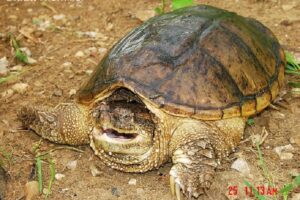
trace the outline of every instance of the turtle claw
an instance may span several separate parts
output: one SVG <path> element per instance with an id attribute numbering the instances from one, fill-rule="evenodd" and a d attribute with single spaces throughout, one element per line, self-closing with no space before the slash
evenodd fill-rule
<path id="1" fill-rule="evenodd" d="M 170 176 L 170 186 L 172 195 L 176 197 L 177 200 L 181 200 L 182 199 L 181 196 L 182 195 L 181 192 L 181 188 L 180 184 L 179 184 L 175 182 L 175 178 L 171 175 Z"/>
<path id="2" fill-rule="evenodd" d="M 175 194 L 175 180 L 173 176 L 171 174 L 170 176 L 170 186 L 171 192 L 174 197 Z"/>
<path id="3" fill-rule="evenodd" d="M 181 200 L 181 195 L 179 183 L 178 185 L 176 182 L 175 187 L 175 192 L 177 200 Z"/>

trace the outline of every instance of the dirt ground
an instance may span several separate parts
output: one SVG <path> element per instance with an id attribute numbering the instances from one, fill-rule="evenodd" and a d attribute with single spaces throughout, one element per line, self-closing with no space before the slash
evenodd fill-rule
<path id="1" fill-rule="evenodd" d="M 9 62 L 9 69 L 18 64 L 11 53 L 12 48 L 6 36 L 9 32 L 19 39 L 21 46 L 30 49 L 32 56 L 37 62 L 33 65 L 24 65 L 20 71 L 14 74 L 10 80 L 0 85 L 0 157 L 9 176 L 6 192 L 6 200 L 24 199 L 24 186 L 34 175 L 32 171 L 35 162 L 33 148 L 41 139 L 32 132 L 20 130 L 20 123 L 16 118 L 17 111 L 22 105 L 37 104 L 52 106 L 62 102 L 70 102 L 74 100 L 74 91 L 78 90 L 81 84 L 88 79 L 91 72 L 111 46 L 133 28 L 141 24 L 141 13 L 151 14 L 152 10 L 161 3 L 157 0 L 139 0 L 135 1 L 123 0 L 102 0 L 38 1 L 32 2 L 28 1 L 0 0 L 0 58 L 6 56 Z M 214 199 L 218 200 L 233 199 L 254 199 L 246 195 L 243 180 L 247 180 L 255 186 L 267 186 L 268 180 L 259 166 L 257 149 L 252 145 L 251 138 L 267 132 L 268 134 L 262 146 L 262 152 L 266 165 L 278 191 L 285 184 L 291 182 L 293 175 L 300 173 L 300 98 L 287 87 L 283 102 L 286 106 L 278 109 L 268 108 L 261 114 L 254 118 L 254 125 L 247 127 L 244 141 L 239 147 L 237 152 L 231 155 L 217 171 L 217 175 L 211 188 L 201 199 Z M 77 199 L 104 200 L 117 199 L 154 200 L 158 199 L 169 200 L 173 199 L 169 187 L 169 172 L 171 164 L 166 165 L 160 169 L 143 174 L 129 174 L 116 171 L 105 167 L 93 153 L 89 146 L 80 146 L 82 153 L 67 149 L 55 151 L 51 155 L 55 162 L 56 173 L 65 174 L 64 178 L 54 181 L 51 194 L 48 199 Z M 300 57 L 300 0 L 203 0 L 196 3 L 208 4 L 230 10 L 245 16 L 255 17 L 271 29 L 278 38 L 285 49 Z M 244 159 L 249 165 L 249 173 L 243 174 L 231 168 L 231 163 L 238 158 Z M 273 148 L 286 145 L 291 145 L 289 152 L 285 152 L 286 159 L 281 159 Z M 43 183 L 46 188 L 50 177 L 49 164 L 43 161 Z M 40 147 L 44 152 L 59 146 L 43 140 Z M 299 200 L 300 189 L 296 188 L 290 195 L 290 199 Z M 16 83 L 23 83 L 28 84 L 27 88 L 23 90 L 12 89 Z M 96 166 L 99 170 L 100 176 L 93 176 L 90 169 Z M 71 161 L 77 161 L 77 166 L 73 169 L 68 168 Z M 130 179 L 135 179 L 137 184 L 129 184 Z M 238 189 L 237 194 L 231 191 L 236 185 Z M 44 193 L 35 199 L 45 199 Z M 11 157 L 5 156 L 3 152 L 12 153 Z M 287 75 L 287 81 L 292 78 Z M 10 95 L 8 91 L 14 91 Z"/>

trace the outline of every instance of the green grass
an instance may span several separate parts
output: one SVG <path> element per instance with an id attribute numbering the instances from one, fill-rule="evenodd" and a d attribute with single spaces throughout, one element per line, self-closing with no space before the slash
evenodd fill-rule
<path id="1" fill-rule="evenodd" d="M 47 189 L 46 198 L 46 200 L 51 193 L 51 190 L 55 175 L 55 165 L 52 158 L 51 157 L 49 152 L 40 152 L 41 140 L 38 143 L 34 144 L 33 149 L 33 150 L 35 153 L 35 160 L 37 169 L 38 187 L 38 188 L 40 195 L 43 191 L 43 169 L 42 162 L 44 161 L 48 161 L 50 170 L 50 176 L 48 185 Z"/>
<path id="2" fill-rule="evenodd" d="M 283 199 L 286 200 L 288 199 L 288 194 L 292 191 L 299 186 L 300 186 L 300 175 L 296 176 L 292 183 L 286 184 L 279 192 L 283 195 Z"/>
<path id="3" fill-rule="evenodd" d="M 255 122 L 253 118 L 248 118 L 247 123 L 246 121 L 247 125 L 248 125 L 252 126 L 253 124 L 254 126 Z"/>
<path id="4" fill-rule="evenodd" d="M 11 44 L 14 49 L 15 53 L 15 58 L 21 62 L 27 64 L 28 64 L 28 59 L 27 55 L 23 53 L 20 49 L 20 46 L 18 42 L 12 34 L 10 34 L 10 38 Z"/>
<path id="5" fill-rule="evenodd" d="M 12 163 L 13 159 L 13 152 L 14 152 L 13 150 L 9 151 L 8 151 L 2 147 L 0 145 L 0 166 L 4 167 L 6 165 L 10 165 Z"/>
<path id="6" fill-rule="evenodd" d="M 181 8 L 189 6 L 194 5 L 194 4 L 193 0 L 171 0 L 171 6 L 173 11 Z M 165 13 L 165 9 L 167 5 L 167 1 L 165 0 L 161 0 L 162 2 L 160 7 L 157 7 L 154 9 L 156 13 L 160 15 Z"/>
<path id="7" fill-rule="evenodd" d="M 82 153 L 83 151 L 74 147 L 66 146 L 64 146 L 56 147 L 47 151 L 40 151 L 40 147 L 42 143 L 42 141 L 41 139 L 38 143 L 34 144 L 32 149 L 35 154 L 35 159 L 37 170 L 39 194 L 43 192 L 43 178 L 44 180 L 43 173 L 43 166 L 42 164 L 43 162 L 48 163 L 50 172 L 50 175 L 48 183 L 46 197 L 44 198 L 48 199 L 49 195 L 51 194 L 52 188 L 53 183 L 55 179 L 55 164 L 52 157 L 51 158 L 51 153 L 58 150 L 67 149 L 75 151 Z"/>
<path id="8" fill-rule="evenodd" d="M 274 185 L 273 179 L 269 171 L 262 155 L 262 152 L 260 148 L 260 146 L 257 142 L 256 146 L 258 151 L 259 162 L 260 168 L 261 168 L 263 172 L 263 176 L 267 179 L 268 183 L 271 187 L 275 188 L 275 183 Z M 283 198 L 283 200 L 288 200 L 288 196 L 290 192 L 291 192 L 300 185 L 300 173 L 293 181 L 292 183 L 286 184 L 283 188 L 279 190 L 279 194 L 281 194 Z M 267 198 L 259 193 L 257 189 L 249 182 L 245 180 L 244 179 L 244 184 L 250 188 L 251 188 L 253 192 L 256 199 L 261 200 L 267 200 Z M 277 194 L 271 199 L 277 200 L 278 194 Z"/>
<path id="9" fill-rule="evenodd" d="M 290 52 L 286 51 L 285 50 L 285 54 L 287 63 L 285 69 L 285 73 L 288 74 L 295 76 L 299 80 L 295 82 L 292 82 L 292 81 L 288 83 L 291 87 L 295 87 L 300 88 L 300 66 L 297 62 L 293 55 Z"/>

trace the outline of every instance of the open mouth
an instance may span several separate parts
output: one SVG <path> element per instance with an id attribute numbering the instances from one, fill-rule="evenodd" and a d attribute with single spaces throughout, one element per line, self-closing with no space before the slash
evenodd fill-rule
<path id="1" fill-rule="evenodd" d="M 119 139 L 128 140 L 135 139 L 137 136 L 137 134 L 133 133 L 121 133 L 113 129 L 105 129 L 104 131 L 103 129 L 103 134 L 104 134 L 108 137 L 114 139 Z"/>

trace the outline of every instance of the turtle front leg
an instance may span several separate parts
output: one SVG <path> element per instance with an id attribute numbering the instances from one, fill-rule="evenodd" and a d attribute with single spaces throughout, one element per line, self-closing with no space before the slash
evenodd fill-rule
<path id="1" fill-rule="evenodd" d="M 54 108 L 44 107 L 35 107 L 29 106 L 21 108 L 18 114 L 18 118 L 22 123 L 23 127 L 34 131 L 43 138 L 44 138 L 56 143 L 75 145 L 88 144 L 89 142 L 89 133 L 88 112 L 83 106 L 73 103 L 62 103 Z"/>
<path id="2" fill-rule="evenodd" d="M 240 141 L 245 127 L 245 121 L 239 117 L 234 119 L 223 120 L 212 122 L 203 122 L 185 123 L 176 129 L 172 137 L 170 145 L 170 152 L 172 156 L 173 166 L 170 171 L 170 185 L 172 194 L 176 196 L 178 200 L 180 200 L 181 192 L 190 198 L 193 197 L 197 198 L 209 188 L 213 180 L 215 169 L 220 163 L 221 158 L 228 155 Z"/>

